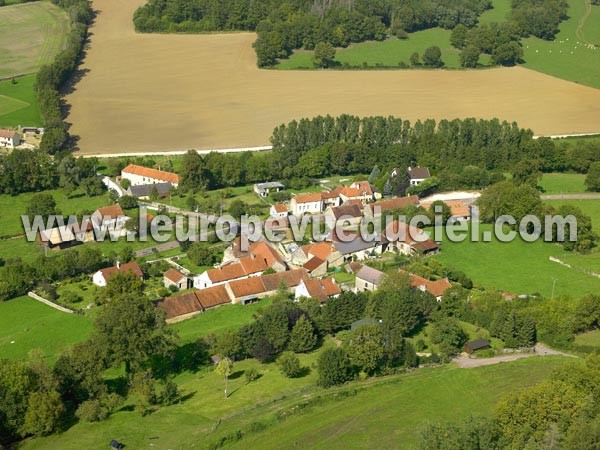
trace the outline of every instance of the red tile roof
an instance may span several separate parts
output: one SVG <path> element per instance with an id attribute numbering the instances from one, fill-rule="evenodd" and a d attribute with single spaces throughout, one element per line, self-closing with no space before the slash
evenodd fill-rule
<path id="1" fill-rule="evenodd" d="M 303 266 L 304 268 L 310 272 L 311 272 L 315 270 L 321 266 L 325 261 L 324 260 L 320 258 L 315 256 L 308 260 Z"/>
<path id="2" fill-rule="evenodd" d="M 344 188 L 343 186 L 338 186 L 333 189 L 334 190 L 328 191 L 323 191 L 321 195 L 323 199 L 333 199 L 339 197 L 340 194 Z"/>
<path id="3" fill-rule="evenodd" d="M 192 313 L 202 311 L 202 306 L 198 300 L 195 292 L 189 292 L 166 298 L 162 301 L 157 303 L 156 306 L 166 312 L 166 318 L 168 319 Z"/>
<path id="4" fill-rule="evenodd" d="M 332 252 L 333 247 L 333 243 L 330 241 L 324 241 L 302 246 L 303 251 L 307 257 L 318 257 L 319 259 L 326 260 Z"/>
<path id="5" fill-rule="evenodd" d="M 120 205 L 117 204 L 103 207 L 97 209 L 96 212 L 98 212 L 102 218 L 108 217 L 112 219 L 116 219 L 117 218 L 125 215 L 124 211 L 123 210 Z"/>
<path id="6" fill-rule="evenodd" d="M 396 220 L 388 224 L 384 232 L 384 235 L 388 242 L 405 242 L 409 243 L 420 242 L 416 239 L 425 240 L 425 236 L 423 230 L 400 221 Z"/>
<path id="7" fill-rule="evenodd" d="M 186 276 L 177 270 L 173 268 L 169 268 L 164 274 L 164 277 L 175 283 L 179 283 L 180 281 L 186 277 Z"/>
<path id="8" fill-rule="evenodd" d="M 136 262 L 128 262 L 130 263 L 121 264 L 119 267 L 115 266 L 99 270 L 107 282 L 111 276 L 115 273 L 119 272 L 123 273 L 127 273 L 132 272 L 138 277 L 143 277 L 143 273 L 139 266 Z"/>
<path id="9" fill-rule="evenodd" d="M 355 182 L 350 186 L 357 189 L 362 193 L 366 195 L 372 196 L 373 195 L 373 191 L 369 182 L 367 181 L 358 181 L 360 182 Z"/>
<path id="10" fill-rule="evenodd" d="M 431 281 L 417 275 L 409 273 L 410 278 L 412 287 L 420 289 L 424 289 L 428 292 L 437 297 L 443 296 L 446 290 L 452 287 L 452 284 L 445 278 L 435 281 Z M 406 271 L 400 270 L 401 273 L 407 273 Z"/>
<path id="11" fill-rule="evenodd" d="M 276 263 L 284 263 L 283 259 L 276 249 L 271 246 L 265 242 L 261 242 L 253 243 L 250 248 L 250 253 L 255 256 L 265 261 L 268 267 L 272 267 Z"/>
<path id="12" fill-rule="evenodd" d="M 197 299 L 204 309 L 208 309 L 217 306 L 232 302 L 231 299 L 224 284 L 216 286 L 201 290 L 195 292 Z"/>
<path id="13" fill-rule="evenodd" d="M 408 196 L 410 197 L 394 198 L 385 200 L 373 203 L 371 205 L 367 206 L 371 211 L 375 211 L 375 208 L 380 208 L 380 211 L 383 212 L 392 211 L 410 206 L 419 206 L 419 200 L 417 196 Z"/>
<path id="14" fill-rule="evenodd" d="M 318 300 L 323 303 L 326 302 L 329 297 L 341 294 L 341 290 L 333 278 L 324 278 L 322 279 L 308 279 L 303 281 L 310 296 L 310 297 Z"/>
<path id="15" fill-rule="evenodd" d="M 304 194 L 300 194 L 296 195 L 293 199 L 294 200 L 298 203 L 309 203 L 322 201 L 323 197 L 322 198 L 322 193 L 306 193 Z"/>
<path id="16" fill-rule="evenodd" d="M 471 215 L 469 207 L 466 204 L 459 200 L 447 200 L 443 202 L 450 207 L 451 211 L 451 215 L 454 217 L 470 217 Z M 422 203 L 421 206 L 426 209 L 430 209 L 432 202 L 430 203 Z"/>
<path id="17" fill-rule="evenodd" d="M 239 298 L 257 295 L 262 293 L 267 292 L 263 282 L 262 277 L 252 277 L 246 279 L 233 281 L 229 282 L 229 286 L 235 298 Z"/>
<path id="18" fill-rule="evenodd" d="M 179 177 L 177 174 L 160 170 L 145 167 L 136 165 L 130 164 L 122 170 L 122 174 L 130 173 L 131 174 L 145 177 L 162 181 L 174 183 L 179 184 Z"/>
<path id="19" fill-rule="evenodd" d="M 362 217 L 362 210 L 358 205 L 354 204 L 346 204 L 344 205 L 330 208 L 335 219 L 338 220 L 344 216 L 348 216 L 355 219 Z"/>
<path id="20" fill-rule="evenodd" d="M 297 269 L 273 274 L 265 275 L 261 277 L 264 285 L 267 292 L 275 291 L 283 284 L 289 288 L 295 287 L 300 284 L 300 282 L 308 277 L 306 270 L 302 269 Z"/>
<path id="21" fill-rule="evenodd" d="M 253 254 L 251 256 L 247 256 L 240 259 L 239 263 L 243 268 L 244 272 L 248 275 L 254 274 L 260 272 L 267 270 L 269 266 L 264 258 L 257 256 Z"/>
<path id="22" fill-rule="evenodd" d="M 348 198 L 358 198 L 363 196 L 362 192 L 358 189 L 349 187 L 345 187 L 341 190 L 340 194 Z"/>
<path id="23" fill-rule="evenodd" d="M 433 241 L 429 239 L 426 240 L 421 242 L 416 242 L 411 245 L 416 249 L 421 252 L 426 252 L 434 250 L 436 250 L 439 248 L 438 244 Z"/>
<path id="24" fill-rule="evenodd" d="M 19 134 L 17 132 L 12 130 L 0 129 L 0 137 L 4 138 L 13 139 L 15 135 L 15 134 Z"/>
<path id="25" fill-rule="evenodd" d="M 288 209 L 286 205 L 282 203 L 277 203 L 273 205 L 275 212 L 280 213 L 287 213 L 288 211 Z"/>

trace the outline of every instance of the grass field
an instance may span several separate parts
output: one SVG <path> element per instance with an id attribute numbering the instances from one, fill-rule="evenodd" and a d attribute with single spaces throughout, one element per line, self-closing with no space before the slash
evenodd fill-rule
<path id="1" fill-rule="evenodd" d="M 418 430 L 428 421 L 460 420 L 471 415 L 487 415 L 500 397 L 506 392 L 523 389 L 547 378 L 554 369 L 564 363 L 564 358 L 549 357 L 526 359 L 510 363 L 468 370 L 452 367 L 428 368 L 397 376 L 357 383 L 327 391 L 314 387 L 315 371 L 302 378 L 284 379 L 274 364 L 261 365 L 253 360 L 236 363 L 230 383 L 232 394 L 228 400 L 222 400 L 223 379 L 211 371 L 181 375 L 176 379 L 189 398 L 181 404 L 161 409 L 145 417 L 136 412 L 120 411 L 104 422 L 93 424 L 77 424 L 63 434 L 25 442 L 24 449 L 47 449 L 59 447 L 66 450 L 83 448 L 102 449 L 106 440 L 117 439 L 131 448 L 147 447 L 180 449 L 205 448 L 220 437 L 242 429 L 244 438 L 232 447 L 253 449 L 288 448 L 367 448 L 376 440 L 379 448 L 394 448 L 402 441 L 402 448 L 414 448 Z M 257 368 L 262 374 L 260 379 L 247 385 L 242 372 L 251 368 Z M 326 398 L 307 408 L 294 407 L 318 396 L 326 396 L 341 393 L 336 401 Z M 318 354 L 301 355 L 303 365 L 312 366 Z M 251 423 L 260 423 L 267 427 L 261 432 L 248 432 Z M 276 415 L 287 411 L 286 420 L 277 420 Z M 216 427 L 219 418 L 223 421 Z"/>
<path id="2" fill-rule="evenodd" d="M 0 82 L 0 125 L 4 126 L 15 127 L 19 125 L 32 126 L 42 126 L 42 120 L 35 96 L 33 88 L 35 81 L 35 74 L 23 77 L 17 78 L 15 85 L 9 80 Z"/>
<path id="3" fill-rule="evenodd" d="M 499 23 L 505 21 L 507 17 L 511 10 L 511 0 L 492 0 L 493 8 L 484 12 L 480 17 L 479 20 L 480 23 L 490 23 L 495 22 Z"/>
<path id="4" fill-rule="evenodd" d="M 582 269 L 595 269 L 600 262 L 600 253 L 581 255 L 564 251 L 560 246 L 540 241 L 529 243 L 518 240 L 508 243 L 504 243 L 494 240 L 488 243 L 482 242 L 471 242 L 467 239 L 460 243 L 455 243 L 444 240 L 441 247 L 442 251 L 436 258 L 449 266 L 463 271 L 474 281 L 475 285 L 490 288 L 495 288 L 517 294 L 525 294 L 540 293 L 545 296 L 551 296 L 554 278 L 556 280 L 555 295 L 570 295 L 576 297 L 600 291 L 600 279 L 584 273 Z M 549 260 L 552 255 L 573 265 L 571 269 Z M 481 225 L 481 231 L 491 230 L 491 226 Z"/>
<path id="5" fill-rule="evenodd" d="M 560 194 L 583 193 L 587 191 L 584 183 L 585 179 L 585 175 L 581 174 L 559 173 L 545 173 L 543 176 L 539 184 L 544 190 L 544 194 Z"/>
<path id="6" fill-rule="evenodd" d="M 28 297 L 23 297 L 0 303 L 0 358 L 19 359 L 26 358 L 28 353 L 34 349 L 41 349 L 52 362 L 63 350 L 76 343 L 85 340 L 91 330 L 91 321 L 83 316 L 63 313 Z"/>
<path id="7" fill-rule="evenodd" d="M 14 196 L 6 194 L 0 195 L 0 209 L 6 212 L 0 216 L 0 236 L 13 236 L 23 234 L 21 215 L 25 213 L 27 207 L 31 199 L 36 193 L 25 193 Z M 88 197 L 82 194 L 74 193 L 68 198 L 61 189 L 45 191 L 53 196 L 57 203 L 57 207 L 63 215 L 72 215 L 84 210 L 93 211 L 99 207 L 109 205 L 108 198 L 105 194 L 93 197 Z"/>
<path id="8" fill-rule="evenodd" d="M 600 88 L 600 47 L 593 48 L 593 44 L 600 46 L 600 6 L 591 6 L 588 0 L 568 0 L 569 6 L 569 19 L 560 24 L 560 32 L 554 41 L 547 41 L 536 38 L 529 38 L 524 40 L 524 53 L 525 67 L 530 68 L 557 77 L 594 87 Z"/>
<path id="9" fill-rule="evenodd" d="M 94 0 L 94 8 L 100 11 L 91 29 L 91 42 L 82 66 L 85 75 L 66 99 L 71 108 L 66 122 L 72 123 L 71 132 L 80 137 L 80 151 L 87 154 L 222 148 L 242 148 L 267 144 L 274 127 L 289 120 L 321 114 L 393 115 L 412 121 L 429 118 L 444 119 L 463 117 L 499 118 L 517 122 L 522 126 L 531 128 L 538 134 L 558 134 L 600 131 L 600 91 L 566 82 L 521 68 L 462 71 L 294 71 L 258 70 L 252 44 L 257 36 L 252 33 L 189 35 L 134 34 L 131 17 L 134 11 L 145 0 L 124 0 L 118 3 L 108 0 Z"/>
<path id="10" fill-rule="evenodd" d="M 595 330 L 577 335 L 575 339 L 575 344 L 578 345 L 594 347 L 600 348 L 600 330 Z"/>
<path id="11" fill-rule="evenodd" d="M 7 6 L 0 9 L 0 78 L 36 72 L 43 65 L 52 61 L 58 52 L 63 49 L 69 29 L 69 20 L 67 14 L 58 7 L 49 2 L 34 2 Z"/>
<path id="12" fill-rule="evenodd" d="M 569 19 L 561 24 L 559 33 L 554 41 L 547 41 L 533 37 L 524 40 L 524 58 L 526 67 L 564 79 L 595 87 L 600 89 L 600 80 L 597 75 L 600 70 L 600 6 L 591 6 L 588 0 L 569 0 Z M 403 41 L 394 38 L 381 42 L 369 42 L 352 45 L 346 49 L 338 49 L 336 59 L 338 63 L 358 67 L 366 62 L 371 66 L 378 64 L 388 67 L 397 67 L 400 61 L 407 63 L 411 54 L 416 51 L 422 55 L 426 48 L 434 45 L 442 48 L 442 58 L 447 68 L 460 68 L 459 51 L 451 46 L 449 39 L 451 34 L 450 30 L 432 29 L 409 34 L 409 39 Z M 315 69 L 312 60 L 312 51 L 298 50 L 288 59 L 281 60 L 276 69 Z M 480 19 L 480 23 L 503 22 L 511 10 L 511 0 L 493 0 L 494 8 L 485 12 Z M 480 63 L 485 66 L 490 64 L 490 57 L 483 54 Z"/>
<path id="13" fill-rule="evenodd" d="M 442 58 L 446 68 L 460 68 L 459 51 L 450 44 L 450 31 L 438 28 L 408 34 L 409 38 L 405 40 L 390 38 L 381 42 L 371 41 L 352 45 L 344 49 L 337 49 L 335 60 L 340 64 L 346 64 L 356 68 L 366 63 L 372 67 L 378 64 L 388 67 L 398 67 L 399 62 L 410 64 L 410 56 L 416 51 L 422 56 L 426 49 L 432 46 L 438 46 L 442 51 Z M 275 68 L 284 70 L 295 69 L 309 69 L 314 68 L 312 60 L 313 51 L 300 50 L 295 52 L 290 58 L 281 60 Z M 481 64 L 489 64 L 489 57 L 483 55 L 480 61 Z"/>
<path id="14" fill-rule="evenodd" d="M 598 234 L 600 234 L 600 201 L 598 200 L 586 199 L 588 200 L 556 200 L 546 201 L 546 203 L 550 204 L 556 207 L 566 204 L 575 206 L 579 208 L 587 215 L 591 217 L 593 229 Z"/>

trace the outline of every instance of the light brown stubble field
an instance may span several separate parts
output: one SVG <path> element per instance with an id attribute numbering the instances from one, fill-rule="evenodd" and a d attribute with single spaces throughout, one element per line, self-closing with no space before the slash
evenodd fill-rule
<path id="1" fill-rule="evenodd" d="M 310 117 L 320 114 L 393 115 L 409 120 L 475 117 L 505 119 L 533 129 L 536 134 L 547 135 L 593 132 L 600 132 L 600 91 L 521 68 L 468 71 L 297 71 L 258 70 L 252 45 L 256 35 L 251 33 L 184 35 L 135 34 L 132 21 L 133 12 L 145 0 L 95 0 L 93 6 L 100 13 L 91 29 L 91 43 L 82 67 L 88 71 L 67 98 L 71 109 L 67 121 L 72 124 L 71 133 L 80 136 L 79 146 L 82 154 L 165 151 L 173 150 L 250 147 L 266 145 L 274 127 L 295 118 Z"/>

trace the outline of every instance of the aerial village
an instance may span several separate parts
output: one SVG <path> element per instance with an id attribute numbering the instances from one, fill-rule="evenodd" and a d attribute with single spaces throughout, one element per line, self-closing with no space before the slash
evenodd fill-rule
<path id="1" fill-rule="evenodd" d="M 269 223 L 286 237 L 276 243 L 264 237 L 242 249 L 242 236 L 238 237 L 223 250 L 221 259 L 205 270 L 194 271 L 179 262 L 180 256 L 153 259 L 149 264 L 162 267 L 162 287 L 155 302 L 156 307 L 164 310 L 168 323 L 178 322 L 225 304 L 249 304 L 274 295 L 283 289 L 296 299 L 313 298 L 323 303 L 347 290 L 358 292 L 377 290 L 384 273 L 368 264 L 398 255 L 413 258 L 426 258 L 441 251 L 441 244 L 430 239 L 427 232 L 396 220 L 387 225 L 378 240 L 370 241 L 362 239 L 357 228 L 361 219 L 392 214 L 408 207 L 420 207 L 427 211 L 434 201 L 442 199 L 449 206 L 454 221 L 468 221 L 476 208 L 477 193 L 461 192 L 442 194 L 420 199 L 415 195 L 400 197 L 385 196 L 364 179 L 317 192 L 291 194 L 289 201 L 273 203 L 269 209 Z M 178 187 L 179 175 L 166 171 L 130 164 L 114 179 L 106 177 L 102 180 L 117 196 L 135 199 L 149 211 L 166 209 L 164 203 L 172 190 Z M 118 203 L 96 209 L 88 221 L 72 223 L 41 231 L 39 238 L 41 244 L 54 251 L 94 241 L 94 228 L 117 230 L 122 239 L 134 229 L 126 225 L 133 220 Z M 289 228 L 289 219 L 291 217 L 318 216 L 335 221 L 343 219 L 347 232 L 355 238 L 340 240 L 333 232 L 323 240 L 314 241 L 308 236 L 301 243 L 295 240 Z M 122 262 L 117 256 L 113 266 L 102 268 L 92 275 L 93 285 L 104 288 L 113 274 L 130 272 L 143 280 L 144 272 L 134 258 Z M 428 279 L 409 272 L 412 287 L 429 292 L 439 300 L 452 285 L 447 278 Z M 271 194 L 284 192 L 287 187 L 277 181 L 253 185 L 253 194 L 260 199 L 268 198 Z M 410 186 L 417 186 L 431 176 L 425 167 L 406 168 Z M 177 209 L 179 213 L 193 215 L 199 212 Z M 178 245 L 177 241 L 165 244 L 174 250 Z M 154 215 L 147 212 L 147 219 L 152 220 Z M 148 255 L 142 251 L 134 256 Z"/>

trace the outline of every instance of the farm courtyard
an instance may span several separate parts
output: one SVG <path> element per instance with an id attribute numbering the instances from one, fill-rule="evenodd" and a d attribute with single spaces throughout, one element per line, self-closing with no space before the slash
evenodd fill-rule
<path id="1" fill-rule="evenodd" d="M 247 147 L 265 145 L 274 127 L 291 119 L 322 114 L 393 115 L 408 119 L 475 117 L 513 120 L 541 135 L 597 132 L 600 121 L 600 91 L 522 68 L 463 71 L 292 71 L 258 70 L 252 45 L 256 36 L 252 33 L 184 35 L 135 34 L 131 15 L 144 0 L 95 0 L 92 4 L 99 14 L 91 30 L 91 42 L 81 69 L 83 76 L 66 99 L 71 109 L 66 121 L 72 124 L 71 133 L 80 136 L 79 146 L 81 154 L 88 154 Z"/>

